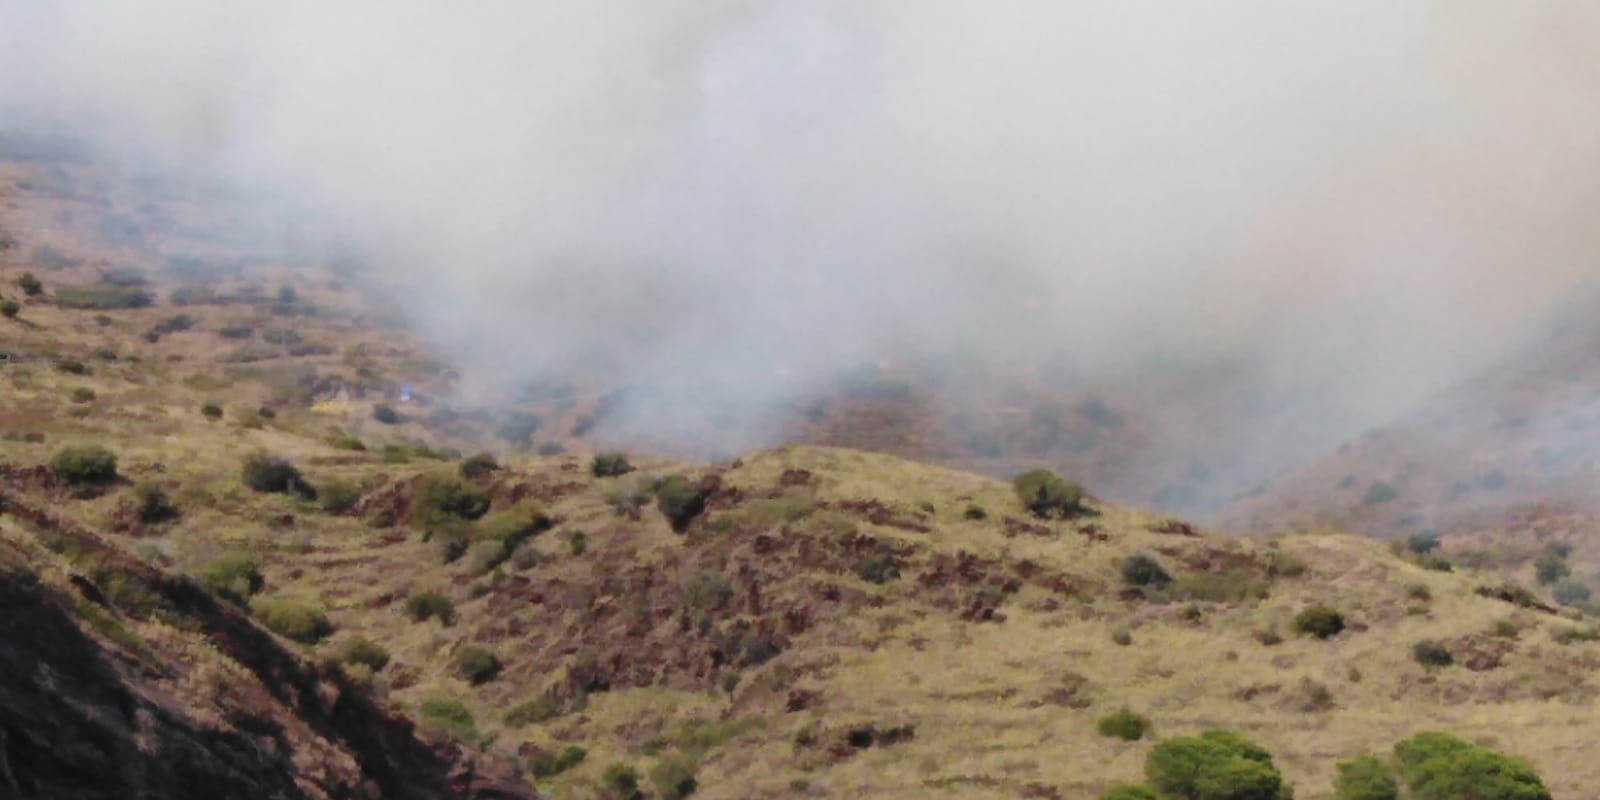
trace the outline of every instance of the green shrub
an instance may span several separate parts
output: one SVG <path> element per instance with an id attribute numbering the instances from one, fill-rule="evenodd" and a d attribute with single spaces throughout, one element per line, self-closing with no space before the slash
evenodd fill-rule
<path id="1" fill-rule="evenodd" d="M 73 389 L 70 396 L 72 402 L 81 404 L 91 402 L 96 399 L 96 393 L 91 389 L 87 387 L 78 387 Z"/>
<path id="2" fill-rule="evenodd" d="M 392 425 L 397 424 L 401 421 L 400 416 L 394 408 L 386 404 L 379 404 L 374 407 L 372 415 L 373 419 L 378 422 L 387 425 Z"/>
<path id="3" fill-rule="evenodd" d="M 58 371 L 69 374 L 78 375 L 88 375 L 91 371 L 89 367 L 81 361 L 75 358 L 64 358 L 59 360 L 55 363 L 55 367 Z"/>
<path id="4" fill-rule="evenodd" d="M 858 577 L 867 582 L 877 584 L 883 584 L 899 578 L 900 573 L 898 560 L 893 553 L 886 552 L 863 558 L 855 564 L 855 571 Z"/>
<path id="5" fill-rule="evenodd" d="M 586 552 L 587 544 L 587 538 L 585 533 L 580 530 L 573 530 L 568 535 L 569 552 L 574 556 L 581 556 Z"/>
<path id="6" fill-rule="evenodd" d="M 454 620 L 454 611 L 453 602 L 445 595 L 436 591 L 425 591 L 410 596 L 405 603 L 405 611 L 412 620 L 419 623 L 431 618 L 438 618 L 443 625 L 451 625 Z"/>
<path id="7" fill-rule="evenodd" d="M 1164 587 L 1172 581 L 1171 577 L 1152 556 L 1141 553 L 1129 557 L 1121 565 L 1120 572 L 1125 582 L 1133 586 L 1160 588 Z"/>
<path id="8" fill-rule="evenodd" d="M 674 530 L 682 531 L 697 516 L 704 510 L 707 497 L 703 490 L 683 475 L 671 475 L 662 480 L 656 491 L 658 508 L 668 520 Z"/>
<path id="9" fill-rule="evenodd" d="M 43 285 L 39 279 L 31 272 L 26 272 L 17 279 L 16 284 L 27 296 L 37 296 L 41 294 L 43 290 Z"/>
<path id="10" fill-rule="evenodd" d="M 251 602 L 252 610 L 268 629 L 287 638 L 306 644 L 315 644 L 333 632 L 333 627 L 321 609 L 311 604 L 286 598 L 261 598 Z"/>
<path id="11" fill-rule="evenodd" d="M 655 789 L 655 797 L 664 800 L 681 800 L 693 794 L 698 787 L 695 775 L 698 765 L 697 760 L 685 754 L 680 753 L 661 759 L 652 769 L 650 775 L 651 782 Z"/>
<path id="12" fill-rule="evenodd" d="M 1295 617 L 1293 624 L 1296 631 L 1320 639 L 1327 639 L 1341 632 L 1346 627 L 1342 616 L 1338 611 L 1324 605 L 1315 605 L 1304 610 Z"/>
<path id="13" fill-rule="evenodd" d="M 135 487 L 133 492 L 135 509 L 140 521 L 146 524 L 157 524 L 176 518 L 180 514 L 164 490 L 154 483 L 144 482 Z"/>
<path id="14" fill-rule="evenodd" d="M 550 528 L 553 521 L 546 507 L 540 502 L 532 498 L 524 498 L 505 510 L 499 511 L 485 518 L 479 527 L 478 539 L 502 542 L 508 554 L 522 544 Z"/>
<path id="15" fill-rule="evenodd" d="M 515 728 L 519 728 L 531 724 L 541 723 L 553 718 L 560 713 L 560 706 L 552 699 L 545 696 L 540 696 L 519 704 L 511 709 L 505 716 L 504 720 L 506 725 Z"/>
<path id="16" fill-rule="evenodd" d="M 983 507 L 975 504 L 970 504 L 963 510 L 963 517 L 968 520 L 975 521 L 982 521 L 987 519 L 987 512 Z"/>
<path id="17" fill-rule="evenodd" d="M 1051 470 L 1035 469 L 1022 473 L 1013 480 L 1014 489 L 1023 506 L 1036 516 L 1043 518 L 1064 518 L 1083 513 L 1087 509 L 1082 505 L 1088 494 L 1080 485 L 1066 481 Z"/>
<path id="18" fill-rule="evenodd" d="M 1448 667 L 1454 663 L 1452 654 L 1440 643 L 1434 640 L 1423 640 L 1416 643 L 1413 647 L 1413 658 L 1420 664 L 1428 668 L 1437 668 Z"/>
<path id="19" fill-rule="evenodd" d="M 347 513 L 358 503 L 361 497 L 361 489 L 353 483 L 342 479 L 329 479 L 322 484 L 318 491 L 318 502 L 320 509 L 329 514 L 340 515 Z"/>
<path id="20" fill-rule="evenodd" d="M 248 487 L 258 492 L 271 493 L 293 493 L 313 497 L 314 491 L 304 479 L 299 470 L 286 460 L 263 453 L 257 453 L 246 458 L 241 469 L 241 478 Z"/>
<path id="21" fill-rule="evenodd" d="M 202 586 L 235 602 L 242 603 L 262 589 L 264 580 L 252 556 L 244 551 L 228 551 L 210 562 L 201 572 L 199 580 Z"/>
<path id="22" fill-rule="evenodd" d="M 220 419 L 223 415 L 223 410 L 219 405 L 213 404 L 205 404 L 201 409 L 202 415 L 208 419 L 213 420 Z"/>
<path id="23" fill-rule="evenodd" d="M 1441 542 L 1440 538 L 1433 530 L 1419 532 L 1410 536 L 1407 542 L 1408 550 L 1417 555 L 1424 555 L 1432 552 L 1440 546 Z"/>
<path id="24" fill-rule="evenodd" d="M 1584 603 L 1591 599 L 1591 591 L 1588 586 L 1578 581 L 1570 579 L 1564 579 L 1555 584 L 1553 591 L 1553 595 L 1557 602 L 1563 605 L 1572 606 Z"/>
<path id="25" fill-rule="evenodd" d="M 367 638 L 358 636 L 351 639 L 346 642 L 340 652 L 340 662 L 347 664 L 363 664 L 369 668 L 375 673 L 380 671 L 390 662 L 390 655 L 387 650 L 377 643 Z"/>
<path id="26" fill-rule="evenodd" d="M 461 702 L 452 699 L 438 698 L 430 698 L 423 702 L 420 709 L 420 715 L 424 723 L 444 732 L 457 740 L 471 741 L 477 738 L 477 732 L 473 715 Z"/>
<path id="27" fill-rule="evenodd" d="M 1166 589 L 1167 595 L 1174 600 L 1188 600 L 1219 603 L 1234 603 L 1249 602 L 1264 599 L 1270 594 L 1271 584 L 1269 580 L 1258 577 L 1248 570 L 1240 568 L 1218 573 L 1201 572 L 1187 575 L 1173 581 Z"/>
<path id="28" fill-rule="evenodd" d="M 1537 559 L 1535 567 L 1537 580 L 1540 585 L 1551 585 L 1569 576 L 1571 572 L 1564 554 L 1554 549 L 1546 551 Z"/>
<path id="29" fill-rule="evenodd" d="M 501 469 L 500 465 L 493 455 L 487 452 L 480 452 L 464 460 L 460 466 L 460 471 L 463 477 L 470 480 L 474 480 L 490 474 Z"/>
<path id="30" fill-rule="evenodd" d="M 496 678 L 503 667 L 491 651 L 481 647 L 470 645 L 462 649 L 455 660 L 458 673 L 473 685 L 480 685 Z"/>
<path id="31" fill-rule="evenodd" d="M 639 788 L 640 778 L 636 770 L 624 764 L 618 763 L 607 767 L 596 785 L 596 800 L 641 800 L 643 795 Z"/>
<path id="32" fill-rule="evenodd" d="M 330 438 L 328 442 L 330 446 L 338 450 L 360 452 L 368 450 L 360 438 L 352 434 L 346 433 L 340 433 Z"/>
<path id="33" fill-rule="evenodd" d="M 548 778 L 560 774 L 581 764 L 587 756 L 587 752 L 583 747 L 573 745 L 566 748 L 559 753 L 537 752 L 530 758 L 529 769 L 537 778 Z"/>
<path id="34" fill-rule="evenodd" d="M 1292 800 L 1292 790 L 1276 768 L 1268 752 L 1235 733 L 1222 730 L 1210 730 L 1198 736 L 1176 738 L 1159 743 L 1147 757 L 1146 772 L 1149 787 L 1160 795 L 1197 800 Z"/>
<path id="35" fill-rule="evenodd" d="M 539 417 L 530 413 L 516 412 L 507 415 L 496 428 L 496 435 L 501 439 L 509 442 L 524 443 L 540 429 L 541 421 Z"/>
<path id="36" fill-rule="evenodd" d="M 1411 800 L 1550 800 L 1551 795 L 1533 769 L 1524 762 L 1442 732 L 1423 732 L 1397 744 L 1393 749 Z"/>
<path id="37" fill-rule="evenodd" d="M 64 446 L 55 452 L 50 464 L 52 471 L 57 479 L 70 486 L 103 485 L 114 481 L 118 478 L 116 457 L 103 447 L 93 444 Z"/>
<path id="38" fill-rule="evenodd" d="M 1397 498 L 1399 493 L 1395 487 L 1387 483 L 1378 482 L 1371 485 L 1363 497 L 1363 504 L 1368 505 L 1377 505 L 1391 501 Z"/>
<path id="39" fill-rule="evenodd" d="M 14 318 L 18 316 L 22 307 L 20 303 L 13 299 L 7 298 L 0 301 L 0 316 L 7 318 Z"/>
<path id="40" fill-rule="evenodd" d="M 1100 718 L 1096 726 L 1098 733 L 1103 736 L 1131 741 L 1137 741 L 1144 738 L 1149 729 L 1149 721 L 1144 717 L 1128 709 L 1124 708 L 1118 711 Z"/>
<path id="41" fill-rule="evenodd" d="M 1398 787 L 1387 766 L 1382 760 L 1370 755 L 1364 755 L 1337 765 L 1338 772 L 1334 785 L 1335 791 L 1334 800 L 1399 800 Z"/>
<path id="42" fill-rule="evenodd" d="M 629 461 L 627 453 L 615 451 L 595 455 L 590 464 L 590 473 L 596 477 L 616 477 L 632 472 L 634 468 Z"/>
<path id="43" fill-rule="evenodd" d="M 135 286 L 119 286 L 112 283 L 86 287 L 58 287 L 55 292 L 56 303 L 63 308 L 105 310 L 142 308 L 151 305 L 153 299 L 149 292 Z"/>
<path id="44" fill-rule="evenodd" d="M 1424 568 L 1432 571 L 1445 572 L 1449 572 L 1453 571 L 1453 565 L 1446 559 L 1434 553 L 1430 553 L 1418 557 L 1418 564 Z"/>
<path id="45" fill-rule="evenodd" d="M 479 519 L 488 512 L 490 505 L 489 497 L 483 490 L 454 476 L 433 474 L 425 477 L 419 482 L 413 502 L 413 522 L 425 530 L 435 529 L 454 521 Z"/>

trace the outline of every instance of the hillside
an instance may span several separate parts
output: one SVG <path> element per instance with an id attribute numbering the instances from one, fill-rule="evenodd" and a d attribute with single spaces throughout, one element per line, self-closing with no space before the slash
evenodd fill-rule
<path id="1" fill-rule="evenodd" d="M 247 784 L 246 796 L 380 796 L 625 797 L 630 774 L 650 797 L 1061 797 L 1094 797 L 1114 783 L 1139 780 L 1153 741 L 1225 726 L 1265 745 L 1302 798 L 1328 796 L 1337 763 L 1430 729 L 1447 730 L 1527 759 L 1561 799 L 1600 794 L 1600 768 L 1586 758 L 1600 652 L 1594 623 L 1508 588 L 1499 564 L 1461 560 L 1451 572 L 1375 541 L 1327 532 L 1234 539 L 1098 499 L 1070 518 L 1034 518 L 1005 481 L 886 454 L 799 444 L 700 462 L 635 453 L 595 475 L 597 441 L 573 431 L 603 403 L 552 391 L 481 407 L 457 404 L 464 378 L 323 260 L 253 252 L 213 232 L 211 204 L 174 199 L 155 206 L 102 191 L 99 172 L 59 163 L 10 162 L 4 174 L 18 192 L 39 193 L 7 218 L 14 242 L 0 256 L 0 294 L 18 305 L 0 324 L 0 563 L 7 610 L 0 781 L 43 798 L 72 780 L 134 781 L 165 797 Z M 1124 708 L 1149 718 L 1154 735 L 1129 741 L 1099 734 L 1097 721 Z M 1318 605 L 1337 610 L 1344 625 L 1325 639 L 1296 631 L 1296 618 Z M 1114 417 L 1086 401 L 1069 412 L 1107 429 Z M 163 771 L 195 752 L 209 753 L 199 775 Z M 1128 569 L 1140 555 L 1160 566 L 1171 582 Z M 905 398 L 866 391 L 868 404 Z M 1004 472 L 1032 465 L 1014 453 Z M 106 747 L 61 749 L 85 738 Z"/>

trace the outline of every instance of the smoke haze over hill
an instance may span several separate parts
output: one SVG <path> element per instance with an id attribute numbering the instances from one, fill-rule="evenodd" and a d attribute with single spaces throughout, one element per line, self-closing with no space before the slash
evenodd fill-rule
<path id="1" fill-rule="evenodd" d="M 631 382 L 687 379 L 734 406 L 801 394 L 820 376 L 880 358 L 959 353 L 1028 366 L 1060 354 L 1090 381 L 1124 381 L 1156 359 L 1199 374 L 1224 364 L 1289 418 L 1288 435 L 1309 450 L 1391 416 L 1530 334 L 1594 267 L 1600 135 L 1600 11 L 1584 4 L 1549 2 L 879 2 L 217 3 L 183 0 L 132 5 L 20 1 L 0 6 L 0 112 L 10 124 L 69 134 L 128 164 L 226 181 L 306 205 L 385 278 L 418 288 L 399 295 L 411 318 L 463 361 L 530 378 L 584 369 Z"/>

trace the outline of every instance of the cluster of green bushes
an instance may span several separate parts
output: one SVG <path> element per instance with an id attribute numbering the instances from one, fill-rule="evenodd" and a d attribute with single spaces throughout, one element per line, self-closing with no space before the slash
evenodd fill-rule
<path id="1" fill-rule="evenodd" d="M 660 481 L 654 488 L 658 508 L 668 520 L 674 530 L 683 531 L 693 519 L 703 512 L 709 494 L 700 486 L 683 475 L 670 475 Z"/>
<path id="2" fill-rule="evenodd" d="M 1085 513 L 1088 509 L 1082 504 L 1089 496 L 1082 486 L 1067 481 L 1052 471 L 1045 469 L 1035 469 L 1023 473 L 1014 479 L 1013 487 L 1023 506 L 1036 516 L 1042 518 L 1067 518 Z"/>
<path id="3" fill-rule="evenodd" d="M 631 472 L 634 468 L 631 464 L 626 453 L 613 451 L 598 454 L 591 460 L 590 471 L 593 476 L 599 478 L 620 476 Z"/>
<path id="4" fill-rule="evenodd" d="M 1334 800 L 1464 800 L 1550 800 L 1551 795 L 1534 770 L 1524 762 L 1443 732 L 1423 732 L 1397 744 L 1391 761 L 1369 755 L 1341 764 L 1335 784 Z"/>
<path id="5" fill-rule="evenodd" d="M 405 604 L 405 611 L 412 620 L 419 623 L 432 618 L 438 619 L 444 626 L 454 623 L 454 606 L 449 597 L 440 592 L 429 590 L 410 595 Z"/>
<path id="6" fill-rule="evenodd" d="M 490 499 L 483 490 L 454 476 L 436 473 L 425 476 L 418 484 L 412 503 L 412 522 L 425 531 L 434 531 L 454 523 L 474 521 L 484 516 L 490 509 Z"/>

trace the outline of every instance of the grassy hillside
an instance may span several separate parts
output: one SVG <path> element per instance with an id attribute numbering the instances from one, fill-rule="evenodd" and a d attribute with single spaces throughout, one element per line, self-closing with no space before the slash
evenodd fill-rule
<path id="1" fill-rule="evenodd" d="M 201 730 L 263 757 L 248 763 L 312 796 L 335 796 L 391 761 L 420 764 L 450 792 L 515 797 L 519 779 L 556 798 L 628 797 L 629 775 L 652 797 L 708 797 L 1094 797 L 1115 783 L 1139 780 L 1154 742 L 1224 726 L 1265 745 L 1303 799 L 1330 796 L 1337 764 L 1427 729 L 1447 730 L 1527 759 L 1562 799 L 1600 794 L 1600 766 L 1586 759 L 1600 651 L 1593 622 L 1508 587 L 1498 564 L 1460 559 L 1453 570 L 1368 539 L 1317 531 L 1276 538 L 1219 537 L 1170 518 L 1093 500 L 1067 519 L 1032 516 L 1006 482 L 887 455 L 815 446 L 778 447 L 706 464 L 635 455 L 597 476 L 589 444 L 571 431 L 587 407 L 552 394 L 520 407 L 544 420 L 454 406 L 458 377 L 323 267 L 238 255 L 189 218 L 206 209 L 86 211 L 90 177 L 15 164 L 10 179 L 48 197 L 11 222 L 17 241 L 0 255 L 0 293 L 19 306 L 0 322 L 1 555 L 17 606 L 60 610 L 80 650 L 22 651 L 47 664 L 95 651 L 143 703 L 170 709 L 173 742 Z M 1151 734 L 1130 740 L 1100 734 L 1098 721 L 1126 709 L 1149 720 Z M 318 717 L 333 695 L 363 698 L 361 725 Z M 399 720 L 388 744 L 356 740 L 376 720 Z M 92 444 L 115 458 L 114 476 L 97 468 L 95 452 L 62 450 Z"/>

